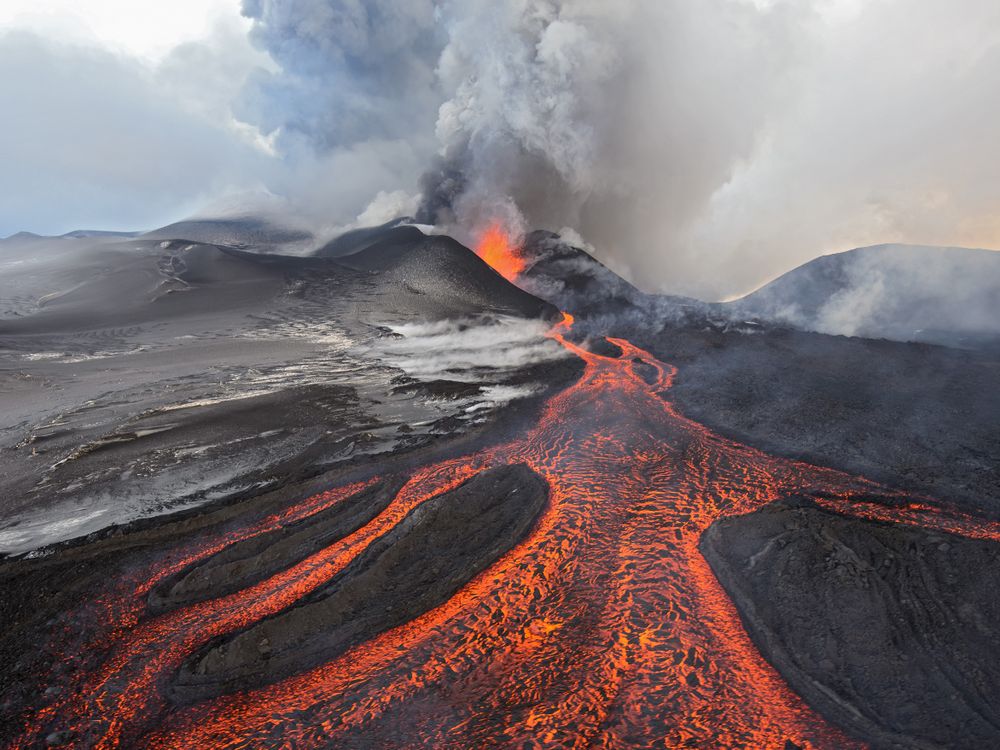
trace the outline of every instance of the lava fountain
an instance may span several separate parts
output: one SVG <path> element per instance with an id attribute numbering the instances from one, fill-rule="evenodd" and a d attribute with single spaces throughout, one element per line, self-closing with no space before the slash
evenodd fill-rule
<path id="1" fill-rule="evenodd" d="M 483 233 L 478 242 L 475 249 L 476 254 L 496 271 L 509 281 L 514 282 L 526 268 L 526 262 L 513 242 L 510 234 L 497 222 L 492 222 Z"/>
<path id="2" fill-rule="evenodd" d="M 50 731 L 67 730 L 85 747 L 228 748 L 472 748 L 476 747 L 847 748 L 859 746 L 813 713 L 754 648 L 734 608 L 697 548 L 701 535 L 717 518 L 754 511 L 788 493 L 820 493 L 841 512 L 863 515 L 887 511 L 852 502 L 851 497 L 886 491 L 863 479 L 772 456 L 722 437 L 683 416 L 666 400 L 676 370 L 624 339 L 607 339 L 620 356 L 596 355 L 570 340 L 572 320 L 568 315 L 548 333 L 586 364 L 580 380 L 547 401 L 537 422 L 521 437 L 417 469 L 383 511 L 360 529 L 251 587 L 153 617 L 145 611 L 146 594 L 157 581 L 222 547 L 285 522 L 280 516 L 208 542 L 191 542 L 133 578 L 112 583 L 94 617 L 102 618 L 98 637 L 81 649 L 97 667 L 71 676 L 51 704 L 25 720 L 25 731 L 14 748 L 36 747 Z M 179 707 L 165 697 L 182 661 L 206 643 L 292 605 L 328 581 L 421 504 L 493 466 L 525 463 L 549 484 L 548 503 L 528 536 L 443 604 L 364 641 L 344 654 L 275 683 Z M 929 501 L 892 511 L 895 520 L 974 536 L 999 537 L 998 530 L 953 514 Z M 506 235 L 498 229 L 484 236 L 483 258 L 501 258 L 499 271 L 516 274 Z M 298 519 L 339 502 L 357 485 L 305 499 L 285 512 Z"/>

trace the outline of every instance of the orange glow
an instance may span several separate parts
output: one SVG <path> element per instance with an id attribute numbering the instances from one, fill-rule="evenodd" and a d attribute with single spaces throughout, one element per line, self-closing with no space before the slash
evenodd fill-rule
<path id="1" fill-rule="evenodd" d="M 73 654 L 91 668 L 52 673 L 63 689 L 52 702 L 28 718 L 16 748 L 38 747 L 49 732 L 69 727 L 86 747 L 229 748 L 276 747 L 709 747 L 845 749 L 860 747 L 811 711 L 755 649 L 733 605 L 696 547 L 702 533 L 718 518 L 755 511 L 786 493 L 822 493 L 822 504 L 839 512 L 1000 540 L 1000 526 L 954 512 L 929 498 L 912 498 L 859 478 L 765 454 L 727 439 L 680 415 L 664 397 L 677 371 L 624 339 L 608 339 L 623 351 L 619 359 L 595 354 L 565 339 L 573 322 L 568 314 L 549 334 L 586 363 L 577 383 L 548 399 L 536 423 L 521 437 L 418 469 L 389 506 L 368 525 L 270 578 L 238 592 L 151 618 L 143 613 L 144 594 L 163 576 L 234 541 L 329 507 L 365 485 L 358 483 L 305 499 L 280 514 L 221 537 L 188 542 L 130 578 L 112 582 L 97 609 L 73 613 L 73 622 L 87 621 L 95 634 Z M 523 461 L 547 479 L 549 504 L 529 536 L 444 604 L 313 669 L 266 686 L 181 708 L 163 698 L 166 684 L 184 659 L 210 639 L 246 627 L 317 589 L 420 504 L 486 468 Z M 864 500 L 875 493 L 917 501 L 894 508 Z"/>
<path id="2" fill-rule="evenodd" d="M 510 234 L 504 230 L 499 223 L 495 222 L 488 227 L 479 240 L 475 249 L 476 254 L 496 271 L 509 281 L 514 282 L 525 269 L 526 263 L 519 250 L 513 243 Z"/>

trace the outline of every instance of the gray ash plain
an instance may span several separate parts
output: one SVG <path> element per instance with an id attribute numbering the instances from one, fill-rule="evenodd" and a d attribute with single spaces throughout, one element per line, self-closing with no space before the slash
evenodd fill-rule
<path id="1" fill-rule="evenodd" d="M 327 468 L 348 457 L 416 446 L 485 419 L 491 410 L 543 388 L 525 368 L 564 356 L 558 346 L 541 338 L 553 309 L 508 284 L 465 249 L 469 287 L 460 287 L 435 272 L 458 248 L 421 235 L 408 267 L 376 256 L 363 271 L 327 260 L 255 254 L 226 247 L 171 240 L 100 241 L 65 238 L 31 241 L 21 257 L 13 250 L 0 309 L 0 405 L 8 417 L 0 431 L 0 476 L 6 490 L 0 525 L 0 552 L 19 553 L 138 518 L 253 490 L 260 491 Z M 443 368 L 422 359 L 419 377 L 408 375 L 393 326 L 407 326 L 414 347 L 429 335 L 434 346 L 447 337 L 451 350 L 468 356 Z M 433 327 L 433 323 L 470 318 L 501 335 L 509 348 L 495 352 L 463 335 L 459 321 Z"/>

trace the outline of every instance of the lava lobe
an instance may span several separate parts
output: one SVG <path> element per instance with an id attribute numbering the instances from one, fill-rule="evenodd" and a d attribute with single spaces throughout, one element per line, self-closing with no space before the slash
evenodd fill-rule
<path id="1" fill-rule="evenodd" d="M 486 469 L 458 487 L 431 498 L 413 510 L 387 533 L 371 543 L 346 569 L 286 611 L 263 620 L 244 631 L 218 639 L 186 661 L 174 683 L 173 695 L 184 702 L 199 699 L 242 687 L 261 685 L 339 655 L 349 648 L 447 601 L 458 589 L 525 537 L 544 505 L 548 490 L 543 479 L 524 464 Z"/>

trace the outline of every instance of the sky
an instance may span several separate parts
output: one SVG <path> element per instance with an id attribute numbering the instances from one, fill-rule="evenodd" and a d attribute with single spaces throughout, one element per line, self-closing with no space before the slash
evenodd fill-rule
<path id="1" fill-rule="evenodd" d="M 5 0 L 0 6 L 0 28 L 29 29 L 54 36 L 64 41 L 80 41 L 153 61 L 161 59 L 177 45 L 207 37 L 215 23 L 221 20 L 249 29 L 249 22 L 241 17 L 239 1 L 229 0 L 173 0 L 169 3 L 158 3 L 129 0 Z"/>
<path id="2" fill-rule="evenodd" d="M 571 233 L 619 272 L 648 289 L 719 299 L 742 293 L 820 254 L 884 241 L 1000 248 L 1000 154 L 995 135 L 1000 113 L 1000 3 L 988 0 L 621 0 L 181 0 L 2 0 L 0 21 L 0 237 L 22 230 L 52 235 L 80 228 L 143 230 L 188 217 L 259 212 L 324 233 L 418 211 L 467 241 L 483 225 L 498 218 L 515 230 L 539 227 Z"/>

